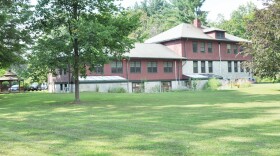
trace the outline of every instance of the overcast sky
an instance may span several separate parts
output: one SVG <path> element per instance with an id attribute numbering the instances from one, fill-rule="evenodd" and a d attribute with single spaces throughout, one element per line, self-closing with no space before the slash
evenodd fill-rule
<path id="1" fill-rule="evenodd" d="M 252 2 L 257 5 L 258 8 L 262 8 L 262 0 L 206 0 L 203 5 L 201 9 L 203 11 L 209 11 L 208 15 L 208 19 L 212 21 L 214 21 L 219 13 L 225 16 L 226 20 L 227 19 L 229 18 L 232 11 L 237 9 L 239 6 L 247 3 L 251 1 Z M 142 0 L 123 0 L 122 3 L 122 4 L 124 7 L 128 7 L 133 6 L 136 1 L 139 2 L 144 1 Z M 31 2 L 35 3 L 36 0 L 31 0 Z"/>

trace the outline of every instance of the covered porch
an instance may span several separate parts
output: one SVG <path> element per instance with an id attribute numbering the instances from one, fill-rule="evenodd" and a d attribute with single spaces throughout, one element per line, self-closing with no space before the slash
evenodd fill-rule
<path id="1" fill-rule="evenodd" d="M 12 93 L 10 92 L 18 93 L 25 90 L 23 88 L 24 80 L 20 79 L 16 74 L 10 71 L 7 71 L 2 78 L 1 76 L 0 79 L 0 93 Z M 12 88 L 11 88 L 14 83 L 16 83 L 16 85 L 19 85 Z M 22 86 L 21 84 L 22 81 Z"/>

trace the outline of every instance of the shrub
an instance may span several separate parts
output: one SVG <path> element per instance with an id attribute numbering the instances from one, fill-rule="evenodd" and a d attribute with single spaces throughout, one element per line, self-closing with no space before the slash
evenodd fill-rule
<path id="1" fill-rule="evenodd" d="M 197 80 L 193 80 L 192 84 L 192 88 L 194 91 L 197 90 L 198 82 Z"/>
<path id="2" fill-rule="evenodd" d="M 108 93 L 126 93 L 126 90 L 124 88 L 120 87 L 115 87 L 117 88 L 112 88 L 111 90 L 111 87 L 108 91 Z"/>
<path id="3" fill-rule="evenodd" d="M 218 80 L 214 78 L 211 79 L 210 78 L 206 84 L 205 83 L 204 89 L 209 90 L 216 90 L 222 85 L 219 80 Z"/>
<path id="4" fill-rule="evenodd" d="M 150 89 L 150 92 L 153 93 L 160 93 L 161 91 L 161 86 L 160 85 L 156 85 Z"/>

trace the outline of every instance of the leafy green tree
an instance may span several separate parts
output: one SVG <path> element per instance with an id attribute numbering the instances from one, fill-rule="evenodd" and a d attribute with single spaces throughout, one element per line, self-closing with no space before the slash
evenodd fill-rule
<path id="1" fill-rule="evenodd" d="M 31 61 L 40 66 L 42 70 L 49 72 L 50 71 L 54 72 L 58 68 L 62 66 L 66 67 L 68 64 L 73 73 L 75 88 L 75 101 L 73 102 L 79 103 L 80 99 L 79 92 L 79 76 L 86 76 L 86 66 L 90 66 L 92 70 L 95 65 L 101 64 L 107 61 L 109 56 L 116 58 L 121 57 L 122 53 L 127 52 L 132 48 L 134 41 L 127 36 L 138 26 L 139 18 L 137 14 L 130 14 L 115 4 L 113 0 L 69 0 L 65 1 L 57 0 L 39 0 L 36 9 L 34 21 L 34 27 L 36 28 L 38 36 L 38 41 L 31 56 Z"/>
<path id="2" fill-rule="evenodd" d="M 165 0 L 145 0 L 143 1 L 139 4 L 136 2 L 134 6 L 134 10 L 143 10 L 143 12 L 145 12 L 148 17 L 152 16 L 156 14 L 160 13 L 167 8 L 170 8 L 170 4 Z"/>
<path id="3" fill-rule="evenodd" d="M 247 31 L 251 33 L 251 43 L 246 44 L 245 52 L 253 56 L 253 60 L 250 64 L 253 69 L 254 73 L 258 76 L 263 77 L 270 77 L 275 79 L 280 72 L 280 0 L 272 0 L 268 3 L 266 3 L 265 9 L 257 10 L 255 13 L 255 17 L 253 20 L 249 21 L 247 27 Z"/>
<path id="4" fill-rule="evenodd" d="M 213 22 L 209 24 L 209 25 L 222 29 L 226 30 L 229 33 L 243 38 L 250 39 L 251 37 L 250 32 L 246 32 L 246 26 L 248 22 L 249 21 L 254 19 L 254 13 L 256 9 L 257 9 L 255 4 L 251 2 L 250 2 L 245 5 L 243 5 L 239 6 L 237 10 L 235 10 L 232 12 L 229 20 L 226 20 L 223 15 L 218 15 L 217 22 Z"/>
<path id="5" fill-rule="evenodd" d="M 207 12 L 199 11 L 202 5 L 205 0 L 172 0 L 168 1 L 164 0 L 143 0 L 140 4 L 136 3 L 134 7 L 131 11 L 139 11 L 141 14 L 141 26 L 135 31 L 130 35 L 135 38 L 140 42 L 142 42 L 146 39 L 156 35 L 173 27 L 181 23 L 192 23 L 195 18 L 199 18 L 206 25 L 206 20 Z"/>
<path id="6" fill-rule="evenodd" d="M 192 23 L 195 18 L 197 18 L 205 25 L 206 25 L 206 21 L 207 13 L 208 12 L 202 11 L 200 9 L 205 1 L 206 0 L 171 0 L 172 5 L 171 10 L 176 18 L 176 21 L 173 22 L 180 23 Z"/>
<path id="7" fill-rule="evenodd" d="M 0 68 L 8 68 L 11 64 L 23 62 L 23 55 L 27 49 L 27 45 L 31 43 L 30 32 L 28 28 L 28 22 L 32 14 L 28 0 L 1 0 L 0 3 Z"/>
<path id="8" fill-rule="evenodd" d="M 0 69 L 0 77 L 4 75 L 5 73 L 5 69 Z"/>

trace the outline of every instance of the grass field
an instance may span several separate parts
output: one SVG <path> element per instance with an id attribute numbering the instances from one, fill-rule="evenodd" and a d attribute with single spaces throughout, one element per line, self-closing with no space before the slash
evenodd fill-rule
<path id="1" fill-rule="evenodd" d="M 74 94 L 57 94 L 35 93 L 0 95 L 0 155 L 26 155 L 30 156 L 47 155 L 98 155 L 102 156 L 149 155 L 177 155 L 181 156 L 188 155 L 280 155 L 280 84 L 262 84 L 251 87 L 235 90 L 164 93 L 160 94 L 118 94 L 82 93 L 81 98 L 84 104 L 78 105 L 71 104 Z"/>

